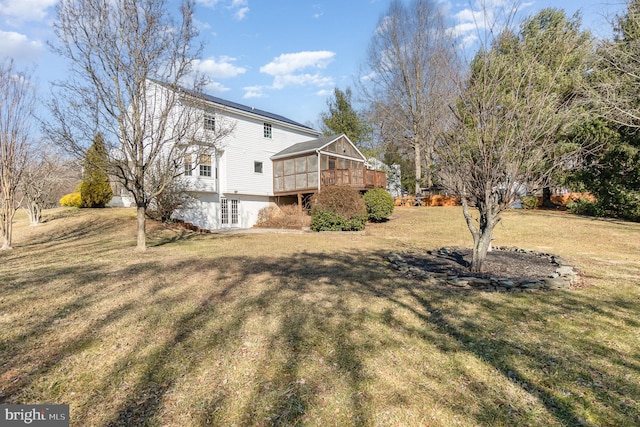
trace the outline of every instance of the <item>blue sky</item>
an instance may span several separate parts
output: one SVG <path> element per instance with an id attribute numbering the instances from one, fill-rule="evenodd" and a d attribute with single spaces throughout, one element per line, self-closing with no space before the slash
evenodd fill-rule
<path id="1" fill-rule="evenodd" d="M 209 76 L 212 82 L 206 91 L 210 94 L 283 115 L 299 122 L 317 127 L 320 113 L 327 110 L 326 103 L 334 88 L 352 87 L 365 57 L 367 46 L 380 18 L 388 8 L 389 0 L 196 0 L 196 22 L 205 45 L 203 57 L 197 67 Z M 49 92 L 50 81 L 63 78 L 66 65 L 49 51 L 46 42 L 54 40 L 51 25 L 57 0 L 0 0 L 0 55 L 13 57 L 19 67 L 33 67 L 41 97 L 46 98 Z M 581 9 L 583 17 L 583 25 L 597 36 L 606 37 L 611 33 L 607 18 L 623 10 L 623 0 L 600 0 L 590 1 L 568 0 L 526 0 L 520 2 L 521 15 L 531 15 L 545 7 L 563 8 L 569 16 Z M 451 26 L 458 29 L 462 40 L 471 36 L 464 29 L 471 27 L 472 17 L 479 10 L 475 0 L 436 0 L 445 8 Z M 487 5 L 500 5 L 508 0 L 484 0 Z"/>

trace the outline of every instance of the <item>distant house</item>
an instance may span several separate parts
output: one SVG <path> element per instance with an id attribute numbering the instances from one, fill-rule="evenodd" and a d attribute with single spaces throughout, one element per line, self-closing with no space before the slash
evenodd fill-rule
<path id="1" fill-rule="evenodd" d="M 225 137 L 219 146 L 209 154 L 185 158 L 185 177 L 196 200 L 189 209 L 178 212 L 176 217 L 199 227 L 212 230 L 229 227 L 249 228 L 256 224 L 260 210 L 269 206 L 296 203 L 302 206 L 313 193 L 328 185 L 350 185 L 362 191 L 370 188 L 386 186 L 386 173 L 367 169 L 364 157 L 346 135 L 325 137 L 317 130 L 276 114 L 208 95 L 198 94 L 200 101 L 197 105 L 202 111 L 200 139 L 206 143 L 207 130 L 214 128 L 216 119 L 233 125 L 233 132 Z"/>

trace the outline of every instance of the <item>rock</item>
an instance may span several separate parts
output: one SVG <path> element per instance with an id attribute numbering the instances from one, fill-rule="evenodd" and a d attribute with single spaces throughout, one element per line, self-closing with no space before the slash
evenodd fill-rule
<path id="1" fill-rule="evenodd" d="M 528 281 L 530 282 L 525 282 L 521 284 L 521 288 L 526 289 L 539 289 L 545 286 L 544 285 L 544 284 L 537 281 L 533 282 L 534 281 Z"/>
<path id="2" fill-rule="evenodd" d="M 500 287 L 501 286 L 507 288 L 511 288 L 516 287 L 516 285 L 513 281 L 509 280 L 502 280 L 498 282 Z"/>
<path id="3" fill-rule="evenodd" d="M 561 276 L 567 276 L 574 275 L 573 267 L 572 266 L 564 265 L 556 269 L 556 273 L 557 273 Z"/>
<path id="4" fill-rule="evenodd" d="M 570 284 L 569 282 L 559 277 L 557 278 L 551 278 L 545 279 L 545 286 L 550 289 L 564 289 L 569 288 Z"/>

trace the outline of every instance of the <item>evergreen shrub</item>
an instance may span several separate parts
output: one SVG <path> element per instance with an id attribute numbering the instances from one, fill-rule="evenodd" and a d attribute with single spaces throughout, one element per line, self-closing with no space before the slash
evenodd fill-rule
<path id="1" fill-rule="evenodd" d="M 314 199 L 311 211 L 311 229 L 315 231 L 359 231 L 364 229 L 367 221 L 367 211 L 364 200 L 358 190 L 348 186 L 330 186 L 322 189 Z"/>
<path id="2" fill-rule="evenodd" d="M 82 207 L 82 202 L 81 193 L 77 191 L 64 195 L 59 201 L 60 205 L 66 207 L 74 207 L 78 208 Z"/>
<path id="3" fill-rule="evenodd" d="M 523 209 L 534 209 L 538 207 L 539 200 L 537 196 L 530 195 L 528 196 L 524 196 L 520 197 Z"/>
<path id="4" fill-rule="evenodd" d="M 384 188 L 375 188 L 367 191 L 363 196 L 367 211 L 369 221 L 376 222 L 382 222 L 388 220 L 394 209 L 394 199 Z"/>

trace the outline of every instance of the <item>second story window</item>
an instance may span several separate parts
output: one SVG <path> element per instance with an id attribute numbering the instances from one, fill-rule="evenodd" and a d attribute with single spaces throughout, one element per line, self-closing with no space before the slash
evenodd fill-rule
<path id="1" fill-rule="evenodd" d="M 186 154 L 184 158 L 184 175 L 187 176 L 192 176 L 193 165 L 192 162 L 192 158 L 190 154 Z"/>
<path id="2" fill-rule="evenodd" d="M 204 154 L 200 156 L 199 169 L 199 175 L 203 177 L 212 177 L 211 155 L 206 155 Z"/>
<path id="3" fill-rule="evenodd" d="M 263 173 L 263 162 L 255 161 L 254 162 L 254 172 L 257 173 Z"/>
<path id="4" fill-rule="evenodd" d="M 215 116 L 213 113 L 209 113 L 205 112 L 204 115 L 204 129 L 207 130 L 211 131 L 215 131 Z"/>
<path id="5" fill-rule="evenodd" d="M 264 133 L 264 138 L 268 138 L 271 139 L 272 137 L 272 125 L 269 123 L 264 123 L 264 128 L 263 135 Z"/>

